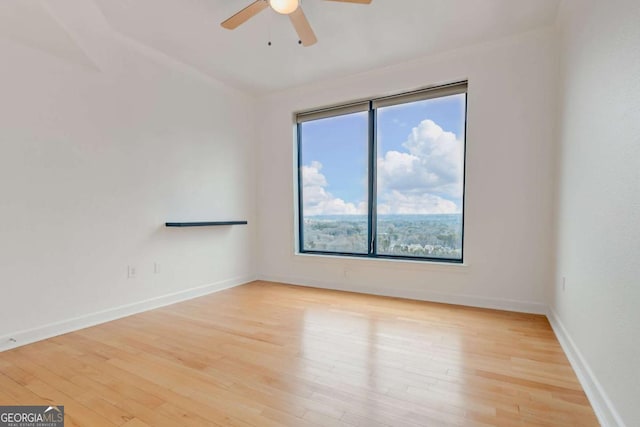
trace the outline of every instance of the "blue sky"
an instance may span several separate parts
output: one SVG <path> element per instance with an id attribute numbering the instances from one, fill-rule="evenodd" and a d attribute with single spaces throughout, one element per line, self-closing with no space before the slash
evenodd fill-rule
<path id="1" fill-rule="evenodd" d="M 355 203 L 366 199 L 368 146 L 368 112 L 353 114 L 303 123 L 302 128 L 303 141 L 302 160 L 302 165 L 310 165 L 313 160 L 319 162 L 323 165 L 322 172 L 329 183 L 327 189 L 335 196 L 349 202 Z"/>
<path id="2" fill-rule="evenodd" d="M 378 132 L 379 201 L 383 204 L 388 199 L 391 208 L 399 203 L 408 211 L 437 210 L 442 212 L 454 209 L 449 201 L 461 209 L 461 180 L 440 167 L 450 163 L 461 163 L 456 158 L 461 152 L 465 124 L 464 119 L 465 95 L 456 95 L 447 97 L 383 108 L 377 110 Z M 349 204 L 362 207 L 366 200 L 368 125 L 366 112 L 302 123 L 302 155 L 303 175 L 309 177 L 305 183 L 305 206 L 316 202 L 334 206 L 333 210 L 350 209 Z M 445 158 L 441 152 L 443 147 L 447 150 Z M 306 184 L 317 186 L 322 188 L 312 188 Z"/>

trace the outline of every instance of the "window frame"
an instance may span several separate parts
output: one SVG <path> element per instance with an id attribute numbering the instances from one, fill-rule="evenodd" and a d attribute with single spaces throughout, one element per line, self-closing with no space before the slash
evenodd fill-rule
<path id="1" fill-rule="evenodd" d="M 297 180 L 297 218 L 298 226 L 297 253 L 305 255 L 316 255 L 372 259 L 405 260 L 431 263 L 464 264 L 465 248 L 466 175 L 467 161 L 468 83 L 464 80 L 448 84 L 429 87 L 402 93 L 360 101 L 350 102 L 323 108 L 301 111 L 294 114 L 295 123 Z M 461 224 L 461 254 L 460 259 L 404 255 L 382 254 L 377 254 L 377 151 L 378 147 L 377 134 L 377 109 L 395 105 L 406 104 L 431 99 L 435 99 L 458 94 L 465 94 L 464 117 L 464 131 L 462 161 L 462 201 Z M 367 253 L 336 252 L 304 249 L 304 219 L 302 173 L 302 123 L 321 119 L 334 117 L 364 111 L 368 111 L 368 139 L 367 188 L 368 192 L 367 227 Z"/>

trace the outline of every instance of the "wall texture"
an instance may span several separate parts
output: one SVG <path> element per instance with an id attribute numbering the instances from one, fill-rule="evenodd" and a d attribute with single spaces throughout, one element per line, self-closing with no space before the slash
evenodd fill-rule
<path id="1" fill-rule="evenodd" d="M 0 265 L 1 276 L 0 349 L 60 331 L 198 293 L 229 285 L 250 280 L 253 276 L 252 249 L 254 218 L 254 198 L 252 100 L 173 61 L 98 26 L 84 24 L 77 14 L 67 16 L 63 6 L 50 12 L 25 1 L 23 12 L 39 24 L 23 29 L 25 20 L 6 22 L 0 30 Z M 248 219 L 250 226 L 197 229 L 165 229 L 164 221 Z M 127 265 L 136 267 L 136 278 L 127 279 Z"/>
<path id="2" fill-rule="evenodd" d="M 640 266 L 640 85 L 640 4 L 635 0 L 608 2 L 589 0 L 568 0 L 563 3 L 558 20 L 560 35 L 561 81 L 558 123 L 560 156 L 559 175 L 557 275 L 550 297 L 553 313 L 572 340 L 575 353 L 592 375 L 593 386 L 602 396 L 604 421 L 612 425 L 640 426 L 640 409 L 637 402 L 640 391 Z"/>
<path id="3" fill-rule="evenodd" d="M 260 277 L 287 282 L 391 295 L 528 311 L 545 312 L 545 290 L 552 276 L 553 131 L 552 127 L 556 80 L 553 31 L 542 30 L 497 42 L 460 50 L 346 78 L 302 87 L 273 94 L 261 100 L 258 110 L 259 153 L 258 216 L 259 220 L 258 273 Z M 469 79 L 468 105 L 465 266 L 295 255 L 294 160 L 293 112 L 368 97 L 400 92 L 439 83 L 462 80 Z"/>

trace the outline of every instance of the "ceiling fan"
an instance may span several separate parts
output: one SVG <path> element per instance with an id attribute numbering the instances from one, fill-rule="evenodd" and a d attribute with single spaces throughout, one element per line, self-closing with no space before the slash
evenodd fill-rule
<path id="1" fill-rule="evenodd" d="M 221 27 L 231 30 L 236 28 L 265 9 L 271 7 L 276 12 L 284 15 L 288 15 L 299 37 L 300 41 L 303 46 L 309 46 L 316 43 L 317 39 L 300 5 L 300 0 L 256 0 L 251 4 L 221 23 Z M 370 4 L 372 0 L 325 0 L 328 1 L 363 4 Z"/>

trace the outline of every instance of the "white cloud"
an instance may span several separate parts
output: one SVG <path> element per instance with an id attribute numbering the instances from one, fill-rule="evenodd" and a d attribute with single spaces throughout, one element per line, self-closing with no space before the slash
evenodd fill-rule
<path id="1" fill-rule="evenodd" d="M 424 120 L 418 126 L 414 127 L 402 145 L 407 151 L 389 151 L 377 159 L 378 167 L 378 214 L 440 214 L 461 212 L 463 145 L 452 132 L 447 132 L 431 120 Z M 330 185 L 322 171 L 323 164 L 314 160 L 309 166 L 302 166 L 302 174 L 305 215 L 324 215 L 367 214 L 367 202 L 355 204 L 333 196 L 326 188 Z"/>
<path id="2" fill-rule="evenodd" d="M 303 204 L 304 214 L 309 216 L 320 215 L 337 215 L 366 214 L 366 203 L 360 203 L 357 207 L 354 203 L 346 202 L 342 199 L 333 196 L 330 192 L 326 191 L 328 184 L 325 176 L 320 172 L 323 166 L 320 162 L 314 161 L 308 166 L 302 166 L 303 198 Z"/>
<path id="3" fill-rule="evenodd" d="M 312 161 L 311 166 L 302 166 L 302 171 L 303 183 L 306 188 L 308 186 L 313 187 L 326 187 L 328 184 L 324 175 L 320 171 L 323 167 L 321 163 L 317 161 Z"/>
<path id="4" fill-rule="evenodd" d="M 460 212 L 462 189 L 462 169 L 463 145 L 452 132 L 447 132 L 431 120 L 425 120 L 412 130 L 403 146 L 409 152 L 389 151 L 378 159 L 378 175 L 379 213 L 449 213 Z"/>
<path id="5" fill-rule="evenodd" d="M 378 204 L 378 213 L 383 215 L 386 214 L 442 214 L 459 213 L 460 211 L 456 203 L 433 194 L 410 194 L 402 193 L 396 190 L 393 190 L 387 194 L 383 203 Z"/>

